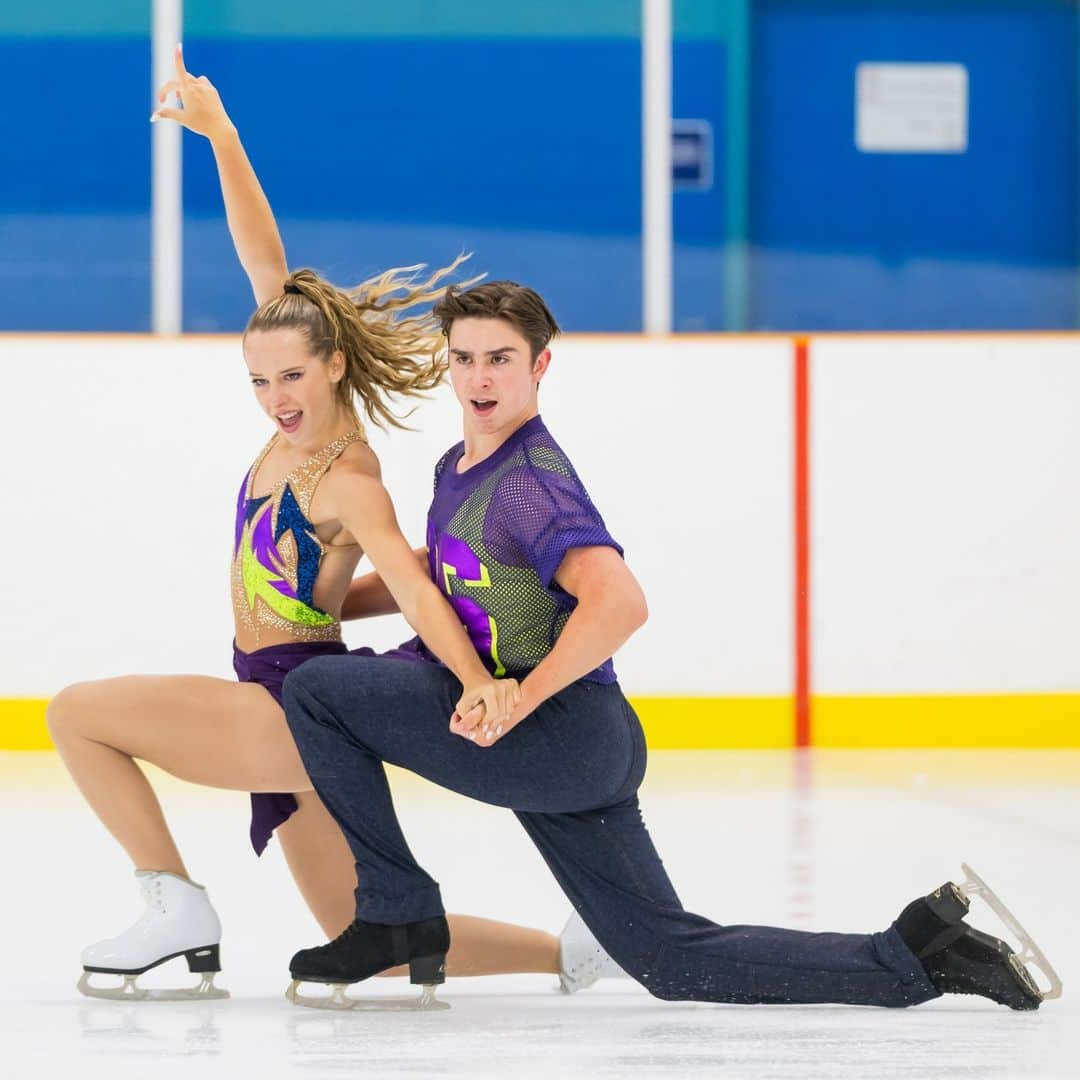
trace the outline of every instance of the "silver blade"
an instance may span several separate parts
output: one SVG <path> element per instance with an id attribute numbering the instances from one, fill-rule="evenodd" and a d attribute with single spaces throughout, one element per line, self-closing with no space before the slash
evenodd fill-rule
<path id="1" fill-rule="evenodd" d="M 966 878 L 958 887 L 968 898 L 980 896 L 1012 933 L 1021 945 L 1016 958 L 1030 973 L 1029 964 L 1034 964 L 1045 977 L 1050 986 L 1046 989 L 1036 985 L 1044 1000 L 1050 1000 L 1060 997 L 1062 993 L 1062 983 L 1054 968 L 1028 932 L 978 874 L 967 863 L 961 863 Z"/>
<path id="2" fill-rule="evenodd" d="M 449 1004 L 435 998 L 435 985 L 424 985 L 420 996 L 416 998 L 354 998 L 347 994 L 347 984 L 330 984 L 331 995 L 313 996 L 301 994 L 299 990 L 303 980 L 293 979 L 284 995 L 292 1003 L 303 1007 L 333 1011 L 442 1011 L 450 1008 Z"/>
<path id="3" fill-rule="evenodd" d="M 228 999 L 230 995 L 229 991 L 213 986 L 214 973 L 202 974 L 199 985 L 189 988 L 165 989 L 139 987 L 135 975 L 124 975 L 121 986 L 96 986 L 91 983 L 91 976 L 98 973 L 84 972 L 77 985 L 79 992 L 88 997 L 107 1000 L 138 1001 L 164 1001 L 217 1000 Z"/>

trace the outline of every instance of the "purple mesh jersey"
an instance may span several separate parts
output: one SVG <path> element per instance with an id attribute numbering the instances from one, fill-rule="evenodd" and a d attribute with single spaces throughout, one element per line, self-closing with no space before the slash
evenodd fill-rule
<path id="1" fill-rule="evenodd" d="M 578 602 L 554 581 L 556 571 L 570 548 L 607 545 L 622 554 L 622 548 L 611 536 L 577 474 L 538 416 L 524 424 L 491 456 L 460 474 L 456 470 L 465 448 L 461 442 L 446 453 L 435 468 L 435 493 L 428 517 L 427 541 L 430 574 L 455 608 L 482 659 L 493 674 L 522 677 L 546 657 Z M 595 682 L 612 683 L 617 678 L 610 658 L 585 678 Z M 401 649 L 429 654 L 417 638 Z"/>

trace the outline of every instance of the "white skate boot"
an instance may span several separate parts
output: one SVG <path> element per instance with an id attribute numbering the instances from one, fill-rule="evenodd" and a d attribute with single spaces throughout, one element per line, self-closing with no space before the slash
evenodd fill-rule
<path id="1" fill-rule="evenodd" d="M 573 912 L 560 935 L 560 954 L 561 970 L 559 977 L 562 992 L 570 994 L 590 987 L 600 978 L 629 978 L 626 972 L 616 964 L 601 946 L 578 914 Z"/>
<path id="2" fill-rule="evenodd" d="M 221 924 L 204 888 L 169 872 L 135 871 L 148 908 L 135 924 L 118 936 L 87 947 L 81 955 L 84 972 L 78 984 L 79 991 L 89 997 L 125 1000 L 202 1000 L 228 998 L 229 992 L 213 986 L 214 975 L 220 968 Z M 137 976 L 180 955 L 185 956 L 190 971 L 203 976 L 197 986 L 185 989 L 150 989 L 137 986 Z M 120 975 L 123 979 L 121 986 L 101 987 L 91 985 L 90 978 L 93 973 Z"/>

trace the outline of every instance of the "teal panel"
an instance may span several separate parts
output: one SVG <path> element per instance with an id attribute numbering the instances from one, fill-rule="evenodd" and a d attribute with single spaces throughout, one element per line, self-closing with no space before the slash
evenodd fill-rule
<path id="1" fill-rule="evenodd" d="M 46 4 L 18 3 L 13 0 L 0 1 L 0 36 L 15 37 L 27 36 L 40 37 L 116 37 L 149 36 L 151 24 L 152 0 L 108 0 L 98 3 L 89 3 L 85 0 L 50 0 Z"/>
<path id="2" fill-rule="evenodd" d="M 458 4 L 441 0 L 398 0 L 392 3 L 358 2 L 354 0 L 314 0 L 300 5 L 293 0 L 188 0 L 184 5 L 185 34 L 200 37 L 430 37 L 639 38 L 641 25 L 641 0 L 548 0 L 544 3 L 507 4 L 504 0 L 464 0 Z M 51 0 L 47 5 L 0 3 L 0 36 L 75 37 L 148 35 L 151 23 L 153 0 L 108 0 L 94 5 L 83 0 Z M 727 40 L 746 0 L 673 0 L 673 32 L 679 40 Z"/>
<path id="3" fill-rule="evenodd" d="M 676 38 L 682 41 L 698 40 L 727 41 L 733 37 L 737 37 L 746 18 L 745 10 L 750 0 L 673 0 L 673 31 Z"/>
<path id="4" fill-rule="evenodd" d="M 641 30 L 641 0 L 548 0 L 544 3 L 507 4 L 504 0 L 466 0 L 457 4 L 443 0 L 398 0 L 394 3 L 357 4 L 354 0 L 320 0 L 299 7 L 289 0 L 188 0 L 185 10 L 185 31 L 195 36 L 227 37 L 237 35 L 284 37 L 429 37 L 638 38 Z M 732 34 L 732 26 L 740 19 L 747 0 L 673 0 L 673 34 L 681 40 L 724 40 Z"/>
<path id="5" fill-rule="evenodd" d="M 640 33 L 640 4 L 635 0 L 546 0 L 542 3 L 507 4 L 505 0 L 466 0 L 457 3 L 444 0 L 399 0 L 358 3 L 354 0 L 314 0 L 299 4 L 292 0 L 188 0 L 185 6 L 185 34 L 196 37 L 346 38 L 350 37 L 437 38 L 637 38 Z M 520 77 L 520 72 L 484 72 L 486 78 Z"/>

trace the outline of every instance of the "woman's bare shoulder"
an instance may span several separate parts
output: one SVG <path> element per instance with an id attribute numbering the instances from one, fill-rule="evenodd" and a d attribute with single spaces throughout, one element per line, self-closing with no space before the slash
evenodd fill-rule
<path id="1" fill-rule="evenodd" d="M 380 464 L 377 456 L 367 444 L 358 441 L 350 444 L 334 462 L 320 485 L 326 495 L 336 504 L 342 499 L 354 500 L 359 497 L 380 495 L 383 490 Z"/>
<path id="2" fill-rule="evenodd" d="M 354 477 L 358 475 L 366 475 L 381 480 L 381 468 L 379 460 L 373 449 L 364 441 L 358 440 L 349 444 L 334 462 L 328 472 L 331 477 L 335 472 L 340 476 L 350 475 Z"/>

